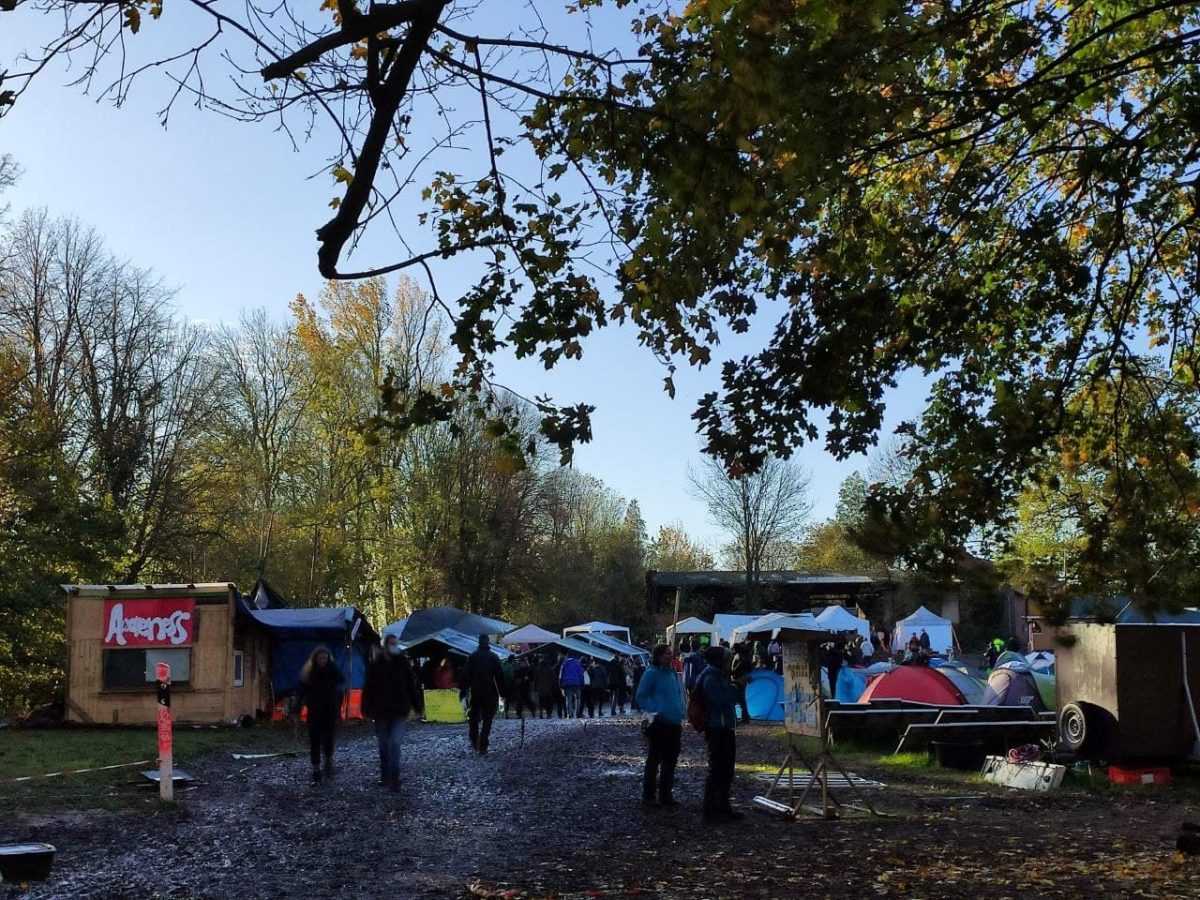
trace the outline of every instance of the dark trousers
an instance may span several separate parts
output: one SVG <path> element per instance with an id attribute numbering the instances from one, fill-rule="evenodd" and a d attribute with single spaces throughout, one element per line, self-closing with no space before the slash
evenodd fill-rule
<path id="1" fill-rule="evenodd" d="M 513 699 L 513 707 L 517 717 L 522 719 L 526 710 L 533 714 L 537 714 L 537 704 L 533 701 L 529 686 L 520 686 L 515 691 Z"/>
<path id="2" fill-rule="evenodd" d="M 538 694 L 541 717 L 548 718 L 553 717 L 554 710 L 556 705 L 555 696 L 551 694 Z M 561 708 L 559 714 L 561 718 Z"/>
<path id="3" fill-rule="evenodd" d="M 310 758 L 313 769 L 321 767 L 322 757 L 328 764 L 332 761 L 336 720 L 334 716 L 314 716 L 310 715 L 307 722 L 310 744 Z"/>
<path id="4" fill-rule="evenodd" d="M 673 784 L 676 767 L 681 748 L 682 726 L 653 722 L 647 728 L 648 749 L 643 781 L 643 799 L 650 802 L 655 798 L 656 790 L 658 799 L 664 801 L 672 799 Z"/>
<path id="5" fill-rule="evenodd" d="M 745 724 L 751 721 L 748 711 L 746 693 L 746 684 L 737 685 L 738 695 L 738 702 L 741 708 L 741 722 Z"/>
<path id="6" fill-rule="evenodd" d="M 704 815 L 716 815 L 731 810 L 730 798 L 734 773 L 736 750 L 735 731 L 731 728 L 716 728 L 706 731 L 706 741 L 708 748 L 708 771 L 705 783 L 704 808 Z"/>
<path id="7" fill-rule="evenodd" d="M 469 725 L 469 736 L 472 747 L 480 753 L 485 753 L 487 749 L 494 717 L 497 710 L 497 703 L 472 703 L 469 709 L 468 719 Z"/>

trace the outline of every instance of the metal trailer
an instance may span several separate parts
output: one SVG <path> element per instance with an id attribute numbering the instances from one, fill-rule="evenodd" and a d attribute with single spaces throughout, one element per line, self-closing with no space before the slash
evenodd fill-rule
<path id="1" fill-rule="evenodd" d="M 1056 682 L 1060 746 L 1084 757 L 1109 760 L 1165 760 L 1196 756 L 1200 745 L 1200 724 L 1196 721 L 1200 703 L 1200 625 L 1162 624 L 1079 624 L 1063 630 L 1074 642 L 1056 649 Z"/>

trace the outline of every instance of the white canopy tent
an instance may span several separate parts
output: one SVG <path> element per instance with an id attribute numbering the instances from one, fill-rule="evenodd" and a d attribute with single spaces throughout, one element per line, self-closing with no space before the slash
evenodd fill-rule
<path id="1" fill-rule="evenodd" d="M 953 652 L 959 647 L 951 621 L 932 612 L 922 605 L 914 613 L 896 623 L 893 635 L 893 649 L 903 650 L 912 636 L 919 636 L 923 630 L 929 635 L 931 651 L 938 654 L 948 654 Z"/>
<path id="2" fill-rule="evenodd" d="M 666 630 L 667 640 L 670 644 L 676 635 L 707 635 L 712 641 L 714 632 L 714 625 L 696 617 L 690 617 L 679 622 L 677 626 L 668 626 Z"/>
<path id="3" fill-rule="evenodd" d="M 583 634 L 611 634 L 619 637 L 627 644 L 632 644 L 629 627 L 593 621 L 584 624 L 568 627 L 563 630 L 562 634 L 564 638 L 574 635 Z"/>
<path id="4" fill-rule="evenodd" d="M 559 640 L 559 635 L 533 624 L 529 624 L 504 635 L 499 642 L 505 645 L 533 645 L 553 642 Z"/>
<path id="5" fill-rule="evenodd" d="M 751 623 L 762 616 L 757 615 L 735 614 L 722 613 L 714 615 L 713 628 L 716 634 L 716 640 L 733 643 L 733 631 L 739 627 Z"/>
<path id="6" fill-rule="evenodd" d="M 855 631 L 866 641 L 871 640 L 871 629 L 868 621 L 849 612 L 844 606 L 835 605 L 827 608 L 817 615 L 816 619 L 819 624 L 827 629 L 840 632 Z"/>

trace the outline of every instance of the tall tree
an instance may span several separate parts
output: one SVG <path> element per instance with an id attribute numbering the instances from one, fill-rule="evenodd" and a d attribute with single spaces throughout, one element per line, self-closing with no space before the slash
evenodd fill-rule
<path id="1" fill-rule="evenodd" d="M 759 575 L 766 566 L 776 565 L 790 554 L 792 543 L 801 535 L 812 508 L 809 489 L 810 477 L 794 462 L 770 458 L 754 473 L 733 477 L 714 459 L 706 458 L 699 468 L 689 469 L 688 475 L 693 495 L 705 504 L 712 520 L 729 534 L 732 540 L 732 554 L 745 574 L 745 602 L 748 609 L 757 606 Z"/>
<path id="2" fill-rule="evenodd" d="M 648 551 L 647 568 L 658 571 L 705 571 L 715 569 L 715 563 L 711 553 L 687 534 L 680 522 L 661 526 Z"/>

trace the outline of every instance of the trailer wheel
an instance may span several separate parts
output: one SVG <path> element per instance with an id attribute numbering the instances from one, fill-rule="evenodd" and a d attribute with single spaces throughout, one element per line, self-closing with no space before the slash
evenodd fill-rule
<path id="1" fill-rule="evenodd" d="M 1081 756 L 1103 755 L 1107 749 L 1115 732 L 1116 723 L 1114 717 L 1106 709 L 1091 703 L 1077 701 L 1064 704 L 1059 713 L 1059 742 L 1064 748 Z"/>

